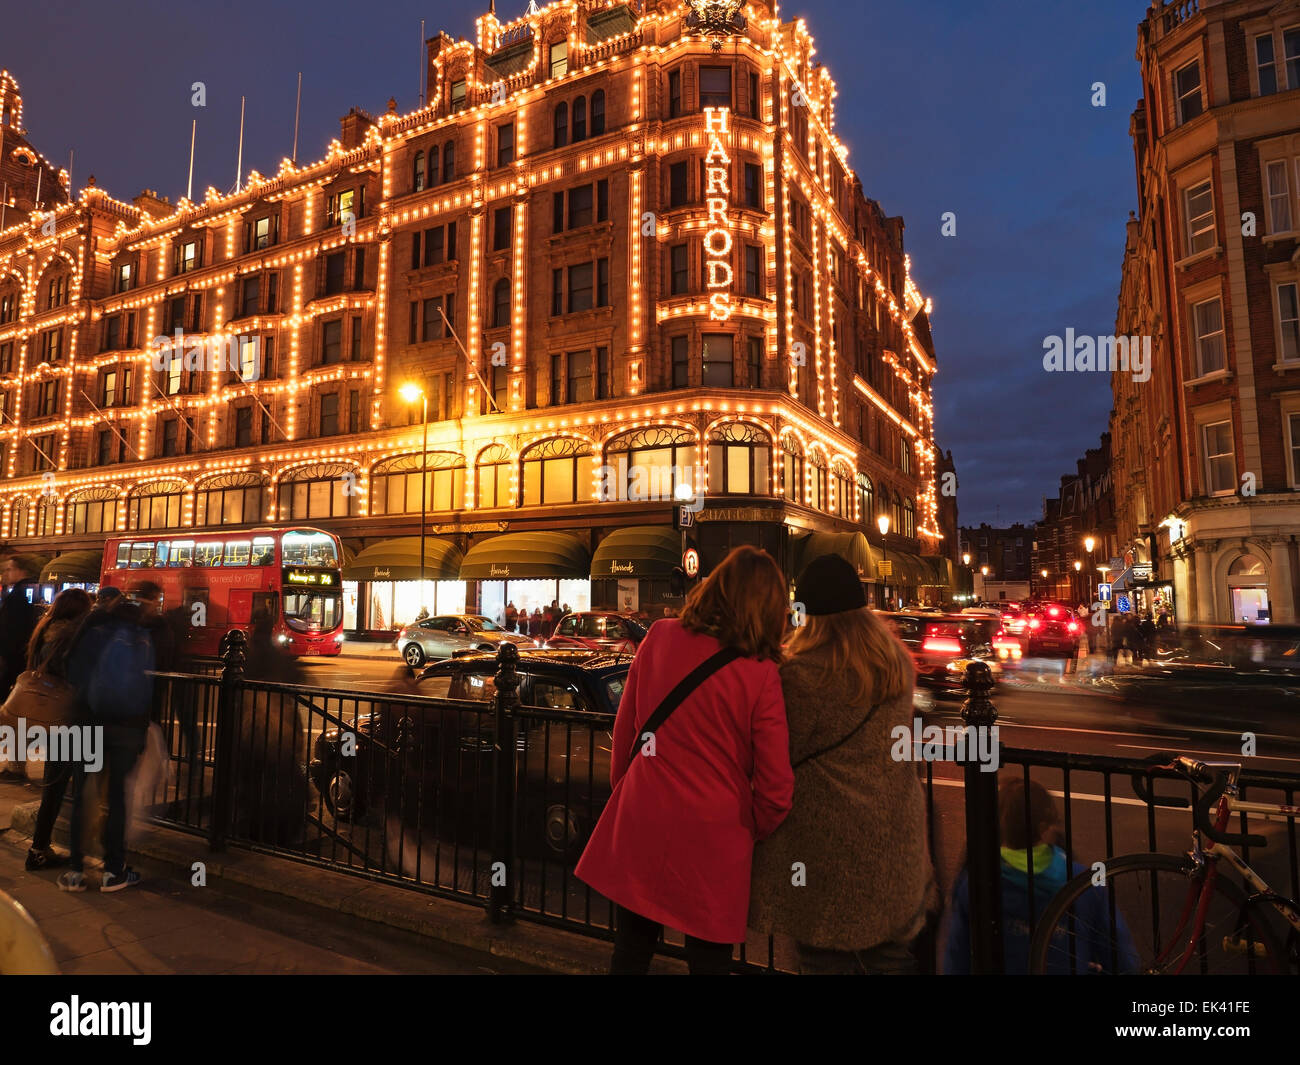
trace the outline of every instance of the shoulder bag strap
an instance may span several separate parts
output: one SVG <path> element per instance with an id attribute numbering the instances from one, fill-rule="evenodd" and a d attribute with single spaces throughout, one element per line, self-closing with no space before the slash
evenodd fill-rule
<path id="1" fill-rule="evenodd" d="M 634 761 L 648 734 L 653 734 L 684 701 L 713 674 L 741 656 L 740 652 L 733 648 L 723 648 L 700 664 L 671 690 L 644 725 L 637 730 L 630 756 Z"/>
<path id="2" fill-rule="evenodd" d="M 796 769 L 838 748 L 853 738 L 870 719 L 881 704 L 872 705 L 866 715 L 852 731 L 837 742 L 806 756 L 792 765 L 792 769 Z"/>

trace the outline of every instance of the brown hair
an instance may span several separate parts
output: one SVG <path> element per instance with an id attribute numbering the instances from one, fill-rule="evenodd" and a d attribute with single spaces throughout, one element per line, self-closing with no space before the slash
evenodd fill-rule
<path id="1" fill-rule="evenodd" d="M 1060 816 L 1056 803 L 1045 787 L 1032 778 L 1027 781 L 1020 775 L 1007 775 L 999 782 L 999 813 L 1002 846 L 1017 850 L 1024 850 L 1048 841 L 1055 833 L 1060 823 Z"/>
<path id="2" fill-rule="evenodd" d="M 788 582 L 775 562 L 765 551 L 747 545 L 735 548 L 711 574 L 690 593 L 680 617 L 681 626 L 689 631 L 712 636 L 725 646 L 735 648 L 747 657 L 779 661 L 782 657 L 781 644 L 786 631 L 789 608 Z"/>
<path id="3" fill-rule="evenodd" d="M 808 615 L 796 630 L 787 647 L 787 652 L 792 658 L 823 652 L 822 673 L 828 682 L 832 677 L 845 676 L 850 680 L 856 703 L 872 705 L 891 702 L 910 692 L 914 684 L 915 672 L 910 654 L 895 634 L 867 607 L 826 615 Z"/>
<path id="4" fill-rule="evenodd" d="M 43 640 L 46 631 L 53 623 L 66 620 L 78 620 L 91 611 L 92 600 L 88 592 L 78 588 L 67 588 L 60 592 L 54 599 L 49 609 L 37 624 L 28 643 L 27 653 L 29 664 L 34 661 L 37 651 Z"/>

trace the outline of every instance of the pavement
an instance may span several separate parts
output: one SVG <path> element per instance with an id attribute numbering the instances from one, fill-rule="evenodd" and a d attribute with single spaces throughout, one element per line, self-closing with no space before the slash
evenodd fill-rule
<path id="1" fill-rule="evenodd" d="M 58 890 L 55 871 L 28 873 L 23 867 L 40 794 L 37 784 L 0 782 L 0 889 L 27 908 L 48 941 L 63 974 L 154 973 L 277 973 L 598 974 L 608 971 L 610 944 L 529 922 L 492 926 L 481 907 L 447 900 L 277 857 L 234 848 L 213 853 L 202 838 L 145 823 L 137 823 L 128 861 L 144 875 L 140 885 L 112 894 L 98 892 L 99 868 L 87 863 L 88 892 L 73 894 Z M 659 958 L 655 972 L 685 972 L 683 963 Z M 205 885 L 195 886 L 195 863 L 203 863 Z M 61 821 L 55 844 L 66 845 L 66 821 Z"/>

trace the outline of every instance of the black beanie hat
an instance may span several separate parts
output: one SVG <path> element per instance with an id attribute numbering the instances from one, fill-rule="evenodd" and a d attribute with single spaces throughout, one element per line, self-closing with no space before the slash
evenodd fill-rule
<path id="1" fill-rule="evenodd" d="M 865 594 L 855 568 L 843 556 L 831 554 L 817 557 L 805 568 L 797 580 L 795 590 L 796 600 L 802 604 L 807 616 L 825 616 L 863 608 L 867 605 Z"/>

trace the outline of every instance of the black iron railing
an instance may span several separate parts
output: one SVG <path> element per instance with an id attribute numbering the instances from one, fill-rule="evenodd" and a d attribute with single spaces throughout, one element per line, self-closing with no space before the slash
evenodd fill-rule
<path id="1" fill-rule="evenodd" d="M 221 676 L 159 674 L 160 711 L 172 765 L 154 797 L 153 817 L 162 824 L 207 837 L 212 847 L 241 846 L 484 907 L 493 922 L 529 920 L 604 939 L 612 938 L 613 905 L 573 876 L 573 868 L 608 798 L 613 715 L 519 706 L 518 650 L 505 643 L 498 658 L 494 699 L 475 703 L 402 693 L 371 695 L 251 678 L 245 674 L 244 636 L 231 632 L 224 644 Z M 1062 844 L 1070 862 L 1088 863 L 1127 851 L 1185 851 L 1192 821 L 1134 797 L 1131 776 L 1150 773 L 1150 761 L 1000 748 L 1001 774 L 986 771 L 973 752 L 945 748 L 917 766 L 926 793 L 929 842 L 945 897 L 963 868 L 970 886 L 971 972 L 1001 973 L 1005 934 L 999 886 L 998 778 L 1013 774 L 1040 782 L 1057 798 L 1062 814 Z M 798 968 L 792 943 L 758 936 L 740 948 L 736 964 L 745 970 L 792 971 Z M 1296 804 L 1300 776 L 1248 773 L 1243 778 L 1243 797 Z M 996 721 L 988 679 L 972 668 L 963 724 L 984 729 Z M 1273 887 L 1300 897 L 1296 828 L 1292 819 L 1282 832 L 1284 875 Z M 922 971 L 939 971 L 943 935 L 937 916 L 916 946 Z M 1029 873 L 1030 927 L 1036 920 L 1032 868 Z M 671 938 L 666 953 L 680 952 Z"/>

